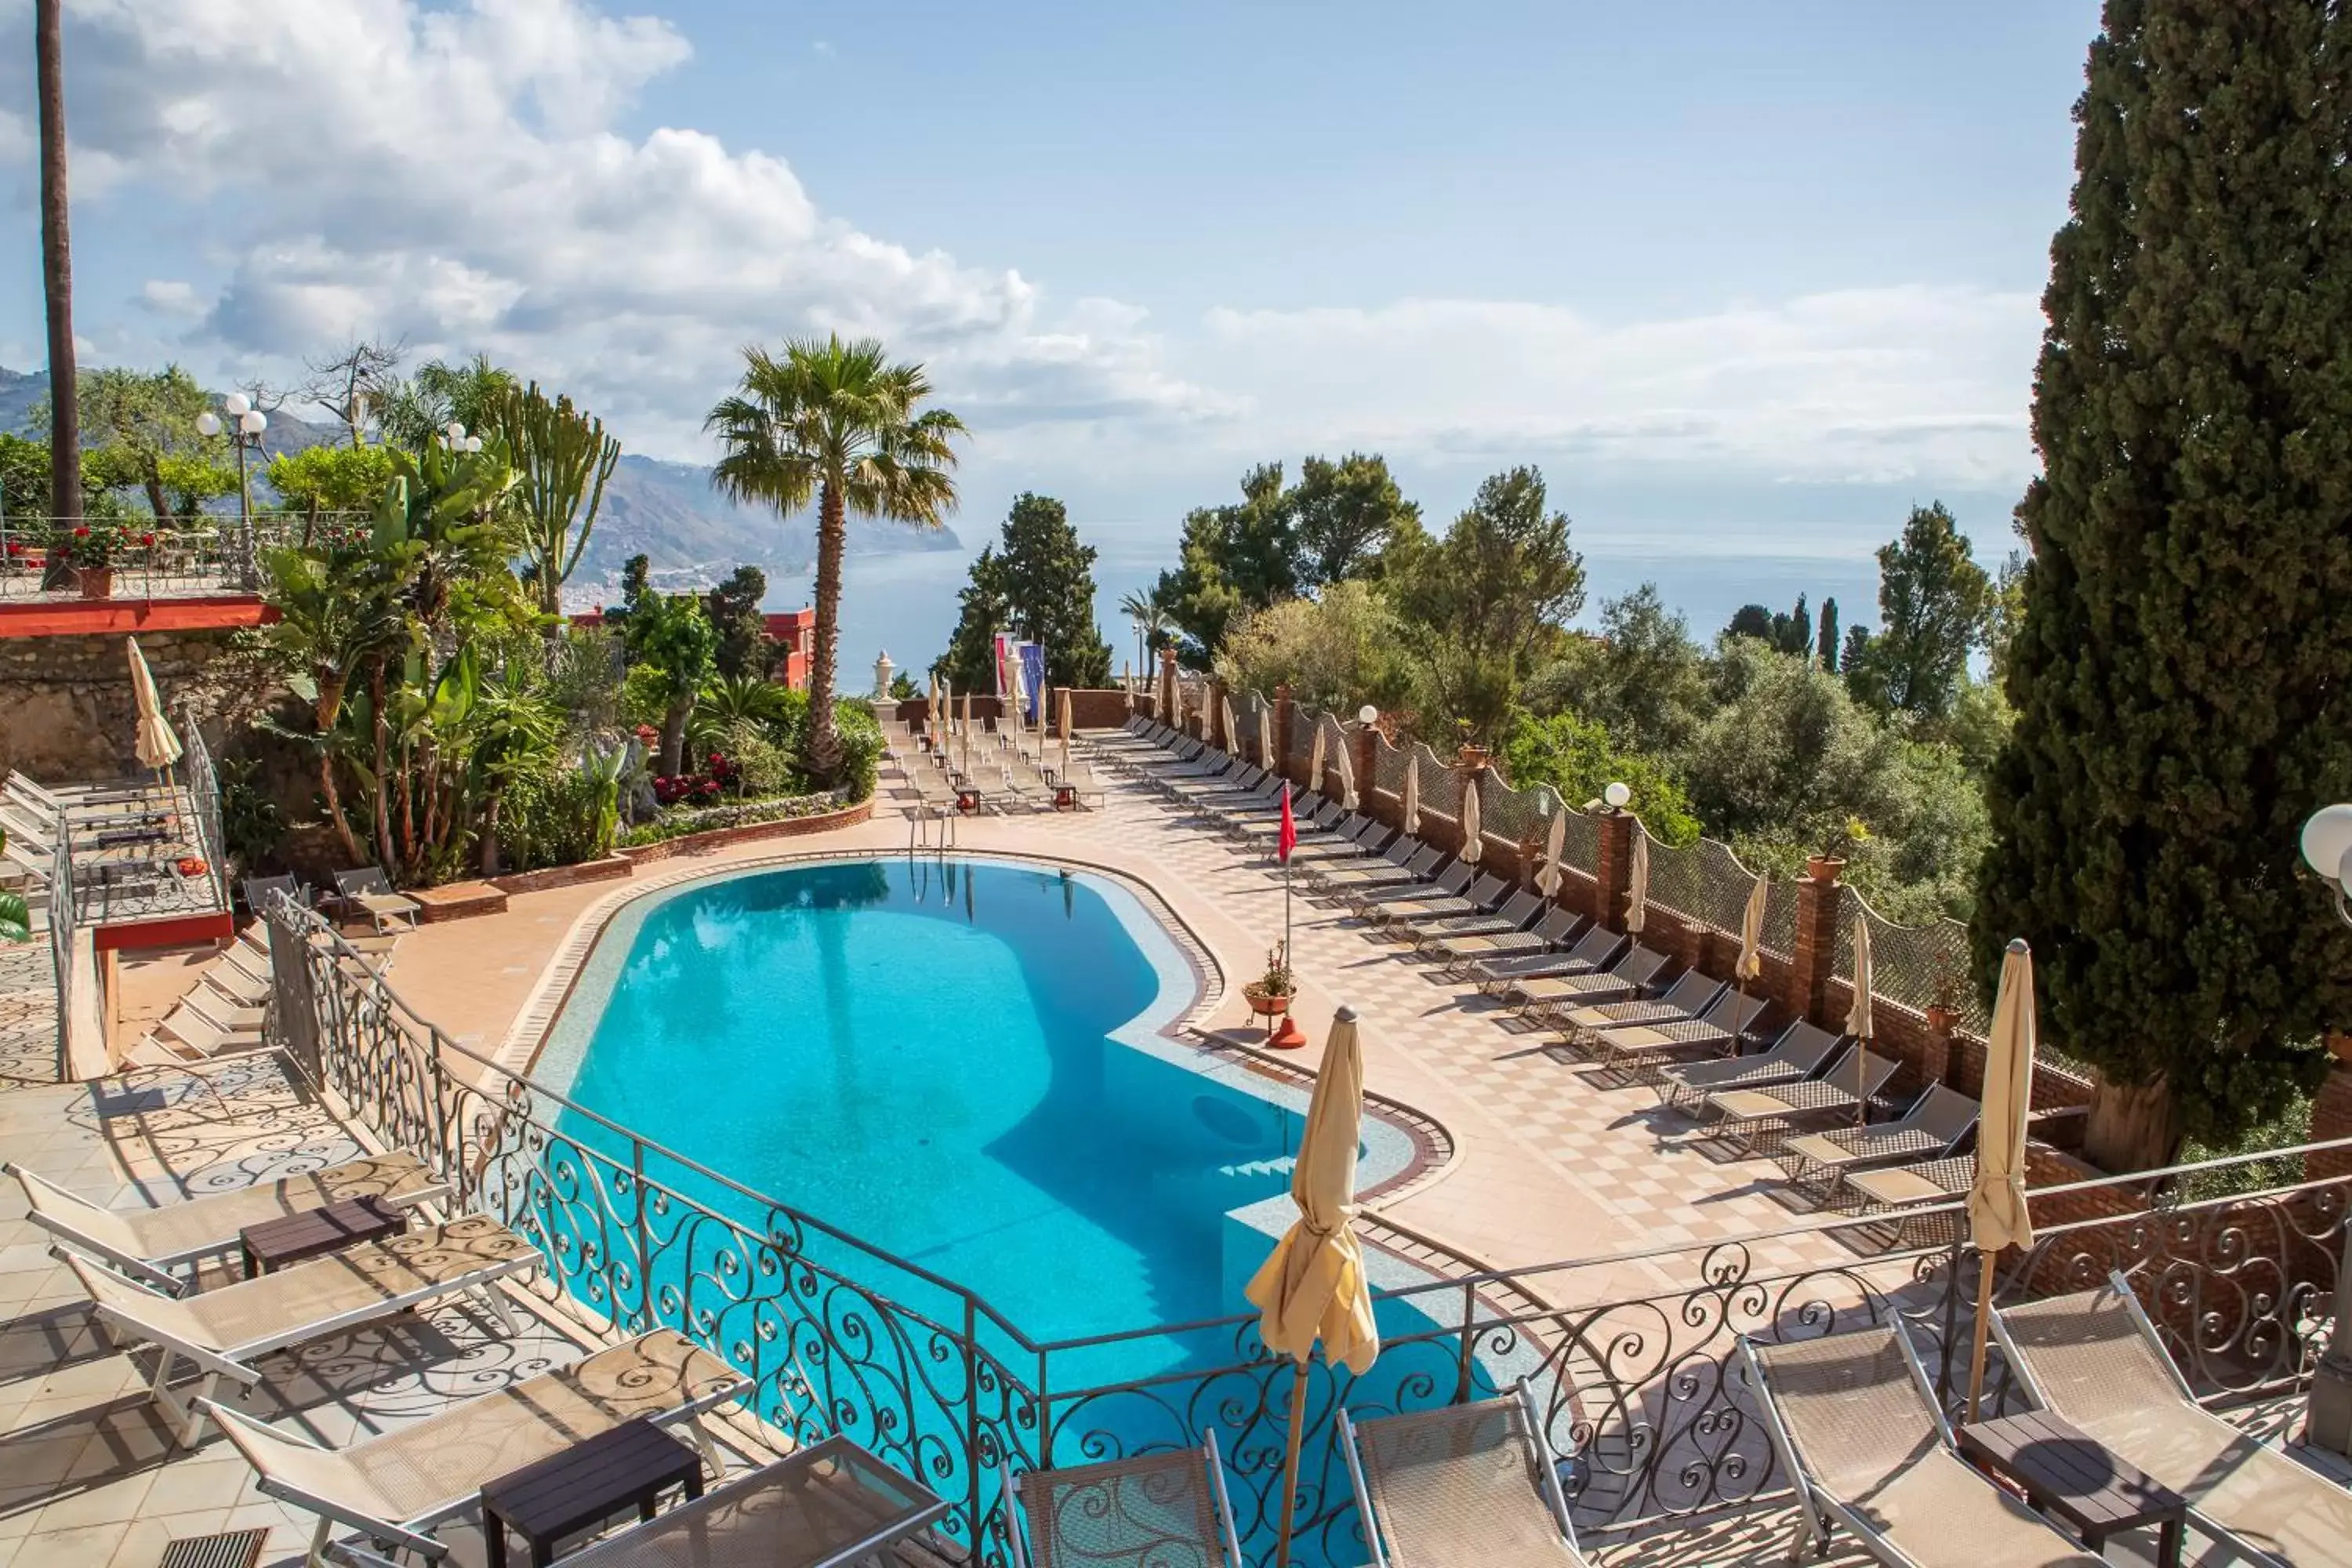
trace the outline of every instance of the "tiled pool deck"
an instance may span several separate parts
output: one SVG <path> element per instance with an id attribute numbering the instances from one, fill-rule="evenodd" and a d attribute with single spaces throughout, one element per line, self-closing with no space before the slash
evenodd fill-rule
<path id="1" fill-rule="evenodd" d="M 1443 1241 L 1458 1253 L 1504 1266 L 1707 1240 L 1789 1224 L 1769 1163 L 1718 1163 L 1650 1111 L 1646 1091 L 1606 1089 L 1323 909 L 1295 906 L 1304 1021 L 1317 1038 L 1341 999 L 1363 1015 L 1370 1088 L 1419 1108 L 1448 1129 L 1454 1154 L 1439 1179 L 1408 1190 L 1382 1215 Z M 270 1531 L 264 1563 L 297 1563 L 309 1542 L 309 1521 L 256 1493 L 248 1469 L 213 1436 L 191 1451 L 171 1450 L 142 1386 L 151 1361 L 104 1348 L 70 1277 L 54 1261 L 12 1192 L 0 1209 L 0 1566 L 153 1568 L 166 1541 L 246 1527 Z M 212 1065 L 203 1081 L 172 1069 L 96 1084 L 57 1086 L 43 949 L 0 953 L 0 1154 L 120 1206 L 164 1202 L 347 1158 L 362 1146 L 352 1132 L 262 1057 Z M 445 1308 L 268 1362 L 264 1381 L 236 1404 L 330 1445 L 398 1425 L 575 1358 L 590 1336 L 519 1291 L 527 1331 L 506 1340 L 479 1309 Z M 1077 817 L 992 819 L 963 824 L 963 848 L 1068 857 L 1150 885 L 1237 984 L 1279 931 L 1281 885 L 1213 837 L 1182 826 L 1140 795 L 1115 790 L 1108 810 Z M 403 944 L 393 983 L 421 1014 L 485 1051 L 501 1046 L 574 924 L 614 895 L 610 883 L 519 896 L 506 915 L 425 929 Z M 1588 1545 L 1609 1568 L 1693 1568 L 1785 1560 L 1792 1515 L 1773 1507 Z M 1578 1271 L 1547 1294 L 1580 1300 L 1688 1286 L 1689 1254 L 1671 1267 L 1641 1262 Z M 869 826 L 791 847 L 801 851 L 904 850 L 907 825 L 887 811 Z M 665 875 L 689 875 L 774 854 L 773 847 L 747 847 L 663 866 Z M 132 976 L 146 1010 L 194 971 L 176 962 Z M 440 1531 L 461 1568 L 482 1562 L 478 1532 L 461 1523 Z M 744 1454 L 759 1451 L 760 1433 L 736 1426 L 721 1437 Z M 1210 1027 L 1237 1025 L 1239 1004 L 1230 996 Z"/>

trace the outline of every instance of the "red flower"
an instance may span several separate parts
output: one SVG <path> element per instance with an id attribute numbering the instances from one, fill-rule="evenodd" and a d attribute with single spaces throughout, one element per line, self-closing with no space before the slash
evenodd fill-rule
<path id="1" fill-rule="evenodd" d="M 86 525 L 75 527 L 73 536 L 77 538 L 86 538 L 89 536 L 91 530 Z"/>
<path id="2" fill-rule="evenodd" d="M 151 531 L 142 534 L 140 541 L 142 546 L 152 546 L 156 541 L 156 535 Z"/>
<path id="3" fill-rule="evenodd" d="M 23 544 L 18 542 L 10 542 L 7 546 L 7 553 L 14 555 L 22 554 L 24 548 Z"/>

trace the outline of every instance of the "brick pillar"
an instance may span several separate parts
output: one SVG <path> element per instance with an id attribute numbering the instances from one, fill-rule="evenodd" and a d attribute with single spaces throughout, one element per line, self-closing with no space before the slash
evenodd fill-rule
<path id="1" fill-rule="evenodd" d="M 1264 765 L 1286 778 L 1289 778 L 1287 759 L 1291 753 L 1294 708 L 1291 688 L 1286 683 L 1276 686 L 1274 700 L 1275 725 L 1274 731 L 1275 755 Z"/>
<path id="2" fill-rule="evenodd" d="M 1953 1036 L 1958 1016 L 1957 1011 L 1940 1006 L 1930 1006 L 1927 1011 L 1927 1042 L 1920 1068 L 1923 1079 L 1928 1085 L 1942 1084 L 1958 1089 L 1952 1080 L 1954 1069 Z"/>
<path id="3" fill-rule="evenodd" d="M 1176 678 L 1177 659 L 1173 648 L 1162 648 L 1160 653 L 1160 668 L 1155 717 L 1162 723 L 1175 728 L 1180 719 L 1176 710 L 1177 681 Z"/>
<path id="4" fill-rule="evenodd" d="M 1353 752 L 1351 760 L 1357 788 L 1359 810 L 1369 816 L 1372 808 L 1372 795 L 1376 783 L 1377 749 L 1381 733 L 1374 725 L 1360 725 L 1350 738 Z"/>
<path id="5" fill-rule="evenodd" d="M 1824 878 L 1809 877 L 1797 880 L 1798 902 L 1793 961 L 1783 1002 L 1790 1012 L 1829 1029 L 1842 1028 L 1843 1020 L 1831 1016 L 1827 989 L 1835 965 L 1838 930 L 1842 915 L 1843 887 L 1832 876 Z"/>
<path id="6" fill-rule="evenodd" d="M 1223 721 L 1223 700 L 1225 688 L 1222 679 L 1213 676 L 1207 685 L 1207 709 L 1204 718 L 1204 731 L 1217 749 L 1230 752 L 1234 749 L 1234 738 L 1226 732 Z"/>
<path id="7" fill-rule="evenodd" d="M 1637 819 L 1630 813 L 1612 808 L 1602 810 L 1598 818 L 1599 849 L 1596 871 L 1596 907 L 1599 920 L 1611 930 L 1622 931 L 1631 899 L 1632 845 Z"/>
<path id="8" fill-rule="evenodd" d="M 2333 1067 L 2315 1098 L 2309 1140 L 2318 1142 L 2352 1137 L 2352 1034 L 2331 1034 L 2327 1043 L 2336 1058 Z M 2352 1175 L 2352 1150 L 2321 1151 L 2305 1156 L 2305 1180 L 2331 1179 Z"/>

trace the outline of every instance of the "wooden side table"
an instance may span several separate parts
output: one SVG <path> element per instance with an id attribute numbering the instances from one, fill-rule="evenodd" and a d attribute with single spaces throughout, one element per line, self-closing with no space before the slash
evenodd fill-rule
<path id="1" fill-rule="evenodd" d="M 701 1460 L 696 1450 L 642 1416 L 616 1426 L 482 1486 L 480 1502 L 488 1568 L 506 1568 L 506 1534 L 511 1529 L 527 1541 L 533 1568 L 549 1568 L 555 1542 L 634 1505 L 641 1520 L 652 1520 L 658 1494 L 672 1485 L 682 1486 L 687 1500 L 702 1496 Z"/>
<path id="2" fill-rule="evenodd" d="M 382 1239 L 406 1229 L 406 1215 L 372 1195 L 346 1200 L 245 1227 L 240 1233 L 247 1275 L 251 1277 L 364 1242 Z"/>
<path id="3" fill-rule="evenodd" d="M 1956 1436 L 1960 1454 L 1987 1470 L 2018 1483 L 2037 1512 L 2054 1514 L 2074 1528 L 2091 1551 L 2100 1553 L 2111 1533 L 2152 1524 L 2158 1527 L 2158 1568 L 2180 1568 L 2187 1500 L 2144 1474 L 2053 1413 L 2038 1411 L 1961 1426 Z"/>

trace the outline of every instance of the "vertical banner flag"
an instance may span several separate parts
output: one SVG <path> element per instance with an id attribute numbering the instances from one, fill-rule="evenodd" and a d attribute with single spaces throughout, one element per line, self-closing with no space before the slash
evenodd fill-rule
<path id="1" fill-rule="evenodd" d="M 1011 640 L 1008 635 L 997 632 L 993 638 L 996 695 L 1002 700 L 1010 698 L 1014 692 L 1012 676 Z"/>
<path id="2" fill-rule="evenodd" d="M 1045 648 L 1037 642 L 1024 642 L 1019 645 L 1023 686 L 1024 718 L 1031 725 L 1042 725 L 1045 685 Z"/>
<path id="3" fill-rule="evenodd" d="M 1290 859 L 1297 843 L 1297 828 L 1292 808 L 1290 785 L 1286 784 L 1282 796 L 1278 844 L 1278 858 L 1286 865 Z"/>

